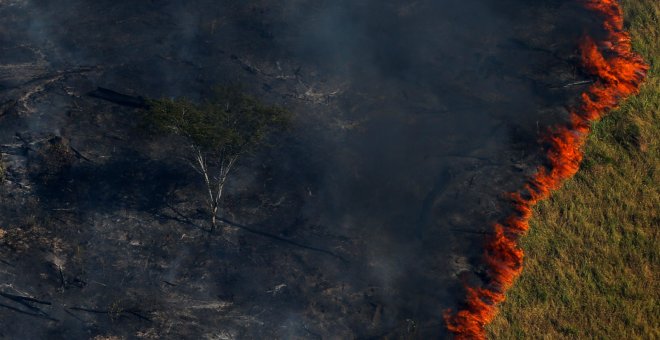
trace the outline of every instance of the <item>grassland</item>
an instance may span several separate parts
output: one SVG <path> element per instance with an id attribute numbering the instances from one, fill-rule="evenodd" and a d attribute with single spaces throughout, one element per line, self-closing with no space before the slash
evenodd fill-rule
<path id="1" fill-rule="evenodd" d="M 522 241 L 526 254 L 526 267 L 520 279 L 510 292 L 497 319 L 488 327 L 489 337 L 496 339 L 555 339 L 568 338 L 627 339 L 660 339 L 660 216 L 660 147 L 660 6 L 658 0 L 622 0 L 628 30 L 632 33 L 634 49 L 643 55 L 651 66 L 648 78 L 639 95 L 624 102 L 620 108 L 595 125 L 585 149 L 586 156 L 581 171 L 550 199 L 537 205 L 529 234 Z"/>

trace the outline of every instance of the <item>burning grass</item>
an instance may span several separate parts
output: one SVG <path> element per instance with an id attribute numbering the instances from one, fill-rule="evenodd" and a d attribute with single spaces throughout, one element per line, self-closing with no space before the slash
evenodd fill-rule
<path id="1" fill-rule="evenodd" d="M 527 232 L 533 209 L 537 203 L 550 197 L 552 192 L 562 187 L 564 181 L 575 175 L 583 158 L 583 150 L 593 123 L 618 105 L 619 101 L 638 92 L 640 82 L 645 77 L 648 68 L 640 57 L 633 53 L 629 36 L 623 29 L 623 15 L 616 0 L 585 0 L 584 5 L 602 18 L 605 35 L 601 37 L 585 37 L 580 45 L 582 65 L 585 71 L 591 74 L 597 81 L 582 93 L 581 104 L 572 109 L 569 123 L 553 127 L 546 133 L 547 153 L 547 166 L 541 166 L 520 191 L 511 194 L 512 204 L 517 212 L 494 226 L 494 236 L 487 242 L 484 256 L 489 282 L 483 287 L 467 287 L 467 297 L 465 306 L 457 312 L 447 311 L 445 317 L 448 329 L 461 339 L 485 338 L 484 326 L 492 322 L 497 313 L 498 305 L 506 299 L 506 292 L 521 273 L 524 250 L 518 245 L 519 237 Z M 597 210 L 588 205 L 560 208 L 561 216 L 546 216 L 556 218 L 552 221 L 561 221 L 581 208 Z M 597 267 L 589 266 L 578 275 L 586 279 L 597 276 Z M 651 204 L 648 208 L 652 215 L 656 205 L 652 196 L 650 200 Z M 605 247 L 609 245 L 592 244 L 586 248 Z M 534 277 L 534 285 L 546 284 Z M 629 198 L 636 197 L 639 191 L 625 196 Z M 550 282 L 557 281 L 557 277 L 548 277 Z M 590 315 L 580 311 L 584 315 L 591 321 Z M 554 235 L 553 240 L 562 241 Z M 655 177 L 655 170 L 649 174 Z M 658 183 L 651 178 L 650 183 Z M 516 317 L 522 313 L 517 310 Z M 625 268 L 625 263 L 619 263 Z"/>
<path id="2" fill-rule="evenodd" d="M 660 4 L 653 0 L 621 0 L 635 50 L 642 54 L 651 66 L 646 82 L 637 96 L 631 98 L 593 127 L 584 149 L 585 157 L 580 171 L 548 200 L 539 203 L 533 210 L 530 233 L 520 241 L 526 255 L 525 268 L 519 280 L 507 296 L 501 312 L 487 329 L 491 338 L 660 338 L 660 286 L 657 276 L 660 266 L 658 255 L 660 245 L 658 236 L 660 197 L 660 149 L 657 144 L 660 139 L 660 69 Z"/>

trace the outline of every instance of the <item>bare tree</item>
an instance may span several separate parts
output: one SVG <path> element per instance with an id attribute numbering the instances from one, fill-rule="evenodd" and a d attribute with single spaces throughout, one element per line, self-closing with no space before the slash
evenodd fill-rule
<path id="1" fill-rule="evenodd" d="M 217 215 L 223 195 L 223 190 L 229 174 L 238 158 L 238 154 L 231 157 L 220 157 L 218 170 L 216 175 L 212 177 L 204 154 L 199 147 L 193 146 L 195 158 L 195 163 L 191 163 L 194 169 L 198 171 L 202 176 L 206 185 L 208 196 L 208 201 L 211 214 L 211 230 L 213 231 L 217 225 Z"/>
<path id="2" fill-rule="evenodd" d="M 190 152 L 189 163 L 201 176 L 205 185 L 210 217 L 211 231 L 215 230 L 218 223 L 218 215 L 221 211 L 224 188 L 231 173 L 241 156 L 254 150 L 262 144 L 273 130 L 287 126 L 290 120 L 290 113 L 284 109 L 276 106 L 268 106 L 249 96 L 236 87 L 217 87 L 212 97 L 198 104 L 185 98 L 156 100 L 150 102 L 147 118 L 148 122 L 158 128 L 184 137 L 188 141 Z"/>

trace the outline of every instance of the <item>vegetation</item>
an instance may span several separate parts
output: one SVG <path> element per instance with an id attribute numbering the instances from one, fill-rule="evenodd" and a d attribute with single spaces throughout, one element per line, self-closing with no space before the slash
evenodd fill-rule
<path id="1" fill-rule="evenodd" d="M 660 173 L 658 167 L 660 163 L 660 119 L 660 3 L 655 0 L 622 0 L 628 27 L 633 36 L 634 47 L 652 65 L 648 78 L 639 95 L 624 102 L 620 108 L 595 125 L 585 149 L 586 157 L 580 172 L 549 200 L 536 206 L 530 232 L 522 241 L 526 254 L 526 266 L 520 279 L 509 293 L 499 316 L 489 327 L 489 337 L 500 339 L 604 338 L 609 339 L 660 338 L 660 285 L 658 280 L 660 251 L 658 232 L 660 225 Z"/>
<path id="2" fill-rule="evenodd" d="M 160 130 L 182 136 L 187 140 L 191 153 L 190 165 L 201 175 L 205 185 L 210 214 L 211 231 L 216 228 L 218 212 L 223 198 L 223 192 L 229 176 L 241 156 L 254 150 L 265 142 L 267 136 L 273 131 L 287 126 L 290 119 L 290 113 L 282 108 L 264 105 L 256 99 L 247 95 L 239 87 L 217 87 L 212 97 L 198 104 L 185 98 L 153 100 L 149 104 L 150 108 L 146 117 L 148 122 Z"/>

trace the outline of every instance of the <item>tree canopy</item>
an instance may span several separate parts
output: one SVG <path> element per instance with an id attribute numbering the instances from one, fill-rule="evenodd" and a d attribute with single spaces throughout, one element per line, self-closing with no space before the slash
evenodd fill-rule
<path id="1" fill-rule="evenodd" d="M 277 106 L 270 106 L 262 103 L 255 98 L 244 93 L 239 86 L 220 86 L 215 89 L 211 97 L 199 103 L 195 103 L 186 98 L 151 100 L 147 120 L 157 128 L 183 136 L 189 139 L 195 147 L 200 148 L 203 152 L 213 154 L 221 151 L 226 158 L 251 150 L 263 142 L 268 134 L 274 130 L 284 128 L 288 125 L 291 115 L 289 111 Z"/>

